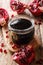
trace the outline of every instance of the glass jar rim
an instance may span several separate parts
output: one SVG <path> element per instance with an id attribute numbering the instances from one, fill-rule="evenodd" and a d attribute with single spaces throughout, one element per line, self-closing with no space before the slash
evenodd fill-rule
<path id="1" fill-rule="evenodd" d="M 19 19 L 21 18 L 16 18 L 16 19 L 12 18 L 14 19 L 11 19 L 8 25 L 8 29 L 11 31 L 15 32 L 17 34 L 24 34 L 28 33 L 32 31 L 34 27 L 34 19 L 26 19 L 29 20 L 30 21 L 32 25 L 30 27 L 26 29 L 21 30 L 17 29 L 14 29 L 10 26 L 11 22 L 17 19 Z M 23 19 L 25 19 L 25 18 L 20 17 Z"/>

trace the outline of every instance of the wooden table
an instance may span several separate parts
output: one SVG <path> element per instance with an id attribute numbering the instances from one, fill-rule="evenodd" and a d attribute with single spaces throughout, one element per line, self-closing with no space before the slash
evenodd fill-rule
<path id="1" fill-rule="evenodd" d="M 9 42 L 8 43 L 9 39 L 5 39 L 6 36 L 6 33 L 5 32 L 6 30 L 8 30 L 7 28 L 4 28 L 4 27 L 0 28 L 0 45 L 1 45 L 1 43 L 4 43 L 5 44 L 5 47 L 3 47 L 3 51 L 5 49 L 7 50 L 7 54 L 4 53 L 4 52 L 0 53 L 0 65 L 19 65 L 11 59 L 11 52 L 9 50 L 7 45 Z M 43 47 L 43 20 L 42 20 L 42 24 L 41 25 L 35 25 L 35 35 L 37 35 L 39 41 L 38 42 L 39 44 L 41 44 L 42 47 Z M 10 17 L 10 19 L 12 14 L 17 15 L 17 13 L 16 12 L 14 12 L 10 9 L 10 5 L 9 5 L 10 0 L 3 0 L 2 1 L 0 0 L 0 7 L 2 7 L 5 8 L 8 12 Z M 43 54 L 42 54 L 42 57 L 43 57 Z M 0 46 L 0 47 L 2 47 Z M 7 2 L 7 3 L 6 2 Z M 6 4 L 5 3 L 6 3 Z M 37 19 L 36 20 L 37 20 Z M 5 34 L 5 35 L 4 34 Z M 37 39 L 37 38 L 36 38 Z M 37 64 L 36 64 L 37 65 Z"/>

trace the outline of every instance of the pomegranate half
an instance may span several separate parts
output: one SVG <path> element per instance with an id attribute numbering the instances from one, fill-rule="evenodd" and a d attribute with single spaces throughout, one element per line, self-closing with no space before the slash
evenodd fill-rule
<path id="1" fill-rule="evenodd" d="M 17 0 L 11 0 L 10 2 L 10 6 L 13 11 L 17 11 L 18 14 L 23 13 L 26 7 L 25 5 Z"/>
<path id="2" fill-rule="evenodd" d="M 41 0 L 35 0 L 29 5 L 30 7 L 30 9 L 29 9 L 32 14 L 36 16 L 38 16 L 42 14 L 42 10 L 40 9 L 39 8 L 39 7 L 43 7 L 43 1 Z"/>
<path id="3" fill-rule="evenodd" d="M 29 46 L 22 48 L 18 51 L 13 54 L 12 59 L 18 63 L 20 65 L 29 65 L 35 58 L 35 54 L 33 49 L 32 46 L 29 45 Z"/>

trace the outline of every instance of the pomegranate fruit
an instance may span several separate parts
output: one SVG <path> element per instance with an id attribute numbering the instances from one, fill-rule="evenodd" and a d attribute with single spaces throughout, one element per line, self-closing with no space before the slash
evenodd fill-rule
<path id="1" fill-rule="evenodd" d="M 36 16 L 38 16 L 42 14 L 42 10 L 38 7 L 42 7 L 43 5 L 43 1 L 41 0 L 35 0 L 29 5 L 30 7 L 30 9 L 29 9 L 32 14 Z"/>
<path id="2" fill-rule="evenodd" d="M 13 54 L 12 59 L 16 61 L 19 65 L 29 65 L 33 60 L 34 58 L 35 60 L 35 54 L 33 49 L 32 46 L 29 45 L 29 46 L 22 48 L 18 51 Z"/>
<path id="3" fill-rule="evenodd" d="M 25 5 L 17 0 L 11 0 L 10 5 L 11 8 L 14 12 L 16 10 L 18 14 L 23 13 L 26 7 Z"/>
<path id="4" fill-rule="evenodd" d="M 27 7 L 27 6 L 29 7 L 28 8 L 33 15 L 38 16 L 42 14 L 43 12 L 43 10 L 42 12 L 43 8 L 41 11 L 41 8 L 39 7 L 43 7 L 43 0 L 35 0 L 28 6 L 28 4 L 27 5 L 22 3 L 18 0 L 11 0 L 10 5 L 13 11 L 15 11 L 16 10 L 18 14 L 25 12 L 24 11 Z"/>
<path id="5" fill-rule="evenodd" d="M 8 23 L 9 17 L 9 16 L 6 10 L 2 8 L 0 8 L 0 25 L 2 26 L 6 24 L 7 21 Z M 2 23 L 1 24 L 1 22 L 2 22 Z"/>

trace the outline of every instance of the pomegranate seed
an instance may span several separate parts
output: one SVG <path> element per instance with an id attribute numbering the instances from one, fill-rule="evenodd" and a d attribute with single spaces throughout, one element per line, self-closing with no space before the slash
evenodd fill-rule
<path id="1" fill-rule="evenodd" d="M 11 45 L 13 45 L 13 42 L 10 42 Z"/>
<path id="2" fill-rule="evenodd" d="M 1 47 L 0 50 L 1 54 L 3 51 L 3 49 Z"/>
<path id="3" fill-rule="evenodd" d="M 7 50 L 5 48 L 4 53 L 7 54 Z"/>
<path id="4" fill-rule="evenodd" d="M 35 22 L 35 25 L 37 25 L 37 22 Z"/>
<path id="5" fill-rule="evenodd" d="M 6 35 L 8 32 L 9 31 L 6 31 Z"/>
<path id="6" fill-rule="evenodd" d="M 41 22 L 38 22 L 39 25 L 41 25 Z"/>
<path id="7" fill-rule="evenodd" d="M 4 47 L 4 43 L 1 43 L 1 47 Z"/>
<path id="8" fill-rule="evenodd" d="M 13 18 L 14 16 L 12 13 L 11 17 Z"/>
<path id="9" fill-rule="evenodd" d="M 11 47 L 16 49 L 18 47 L 15 45 L 11 45 L 13 46 Z"/>
<path id="10" fill-rule="evenodd" d="M 7 38 L 9 38 L 8 34 L 6 37 Z"/>

